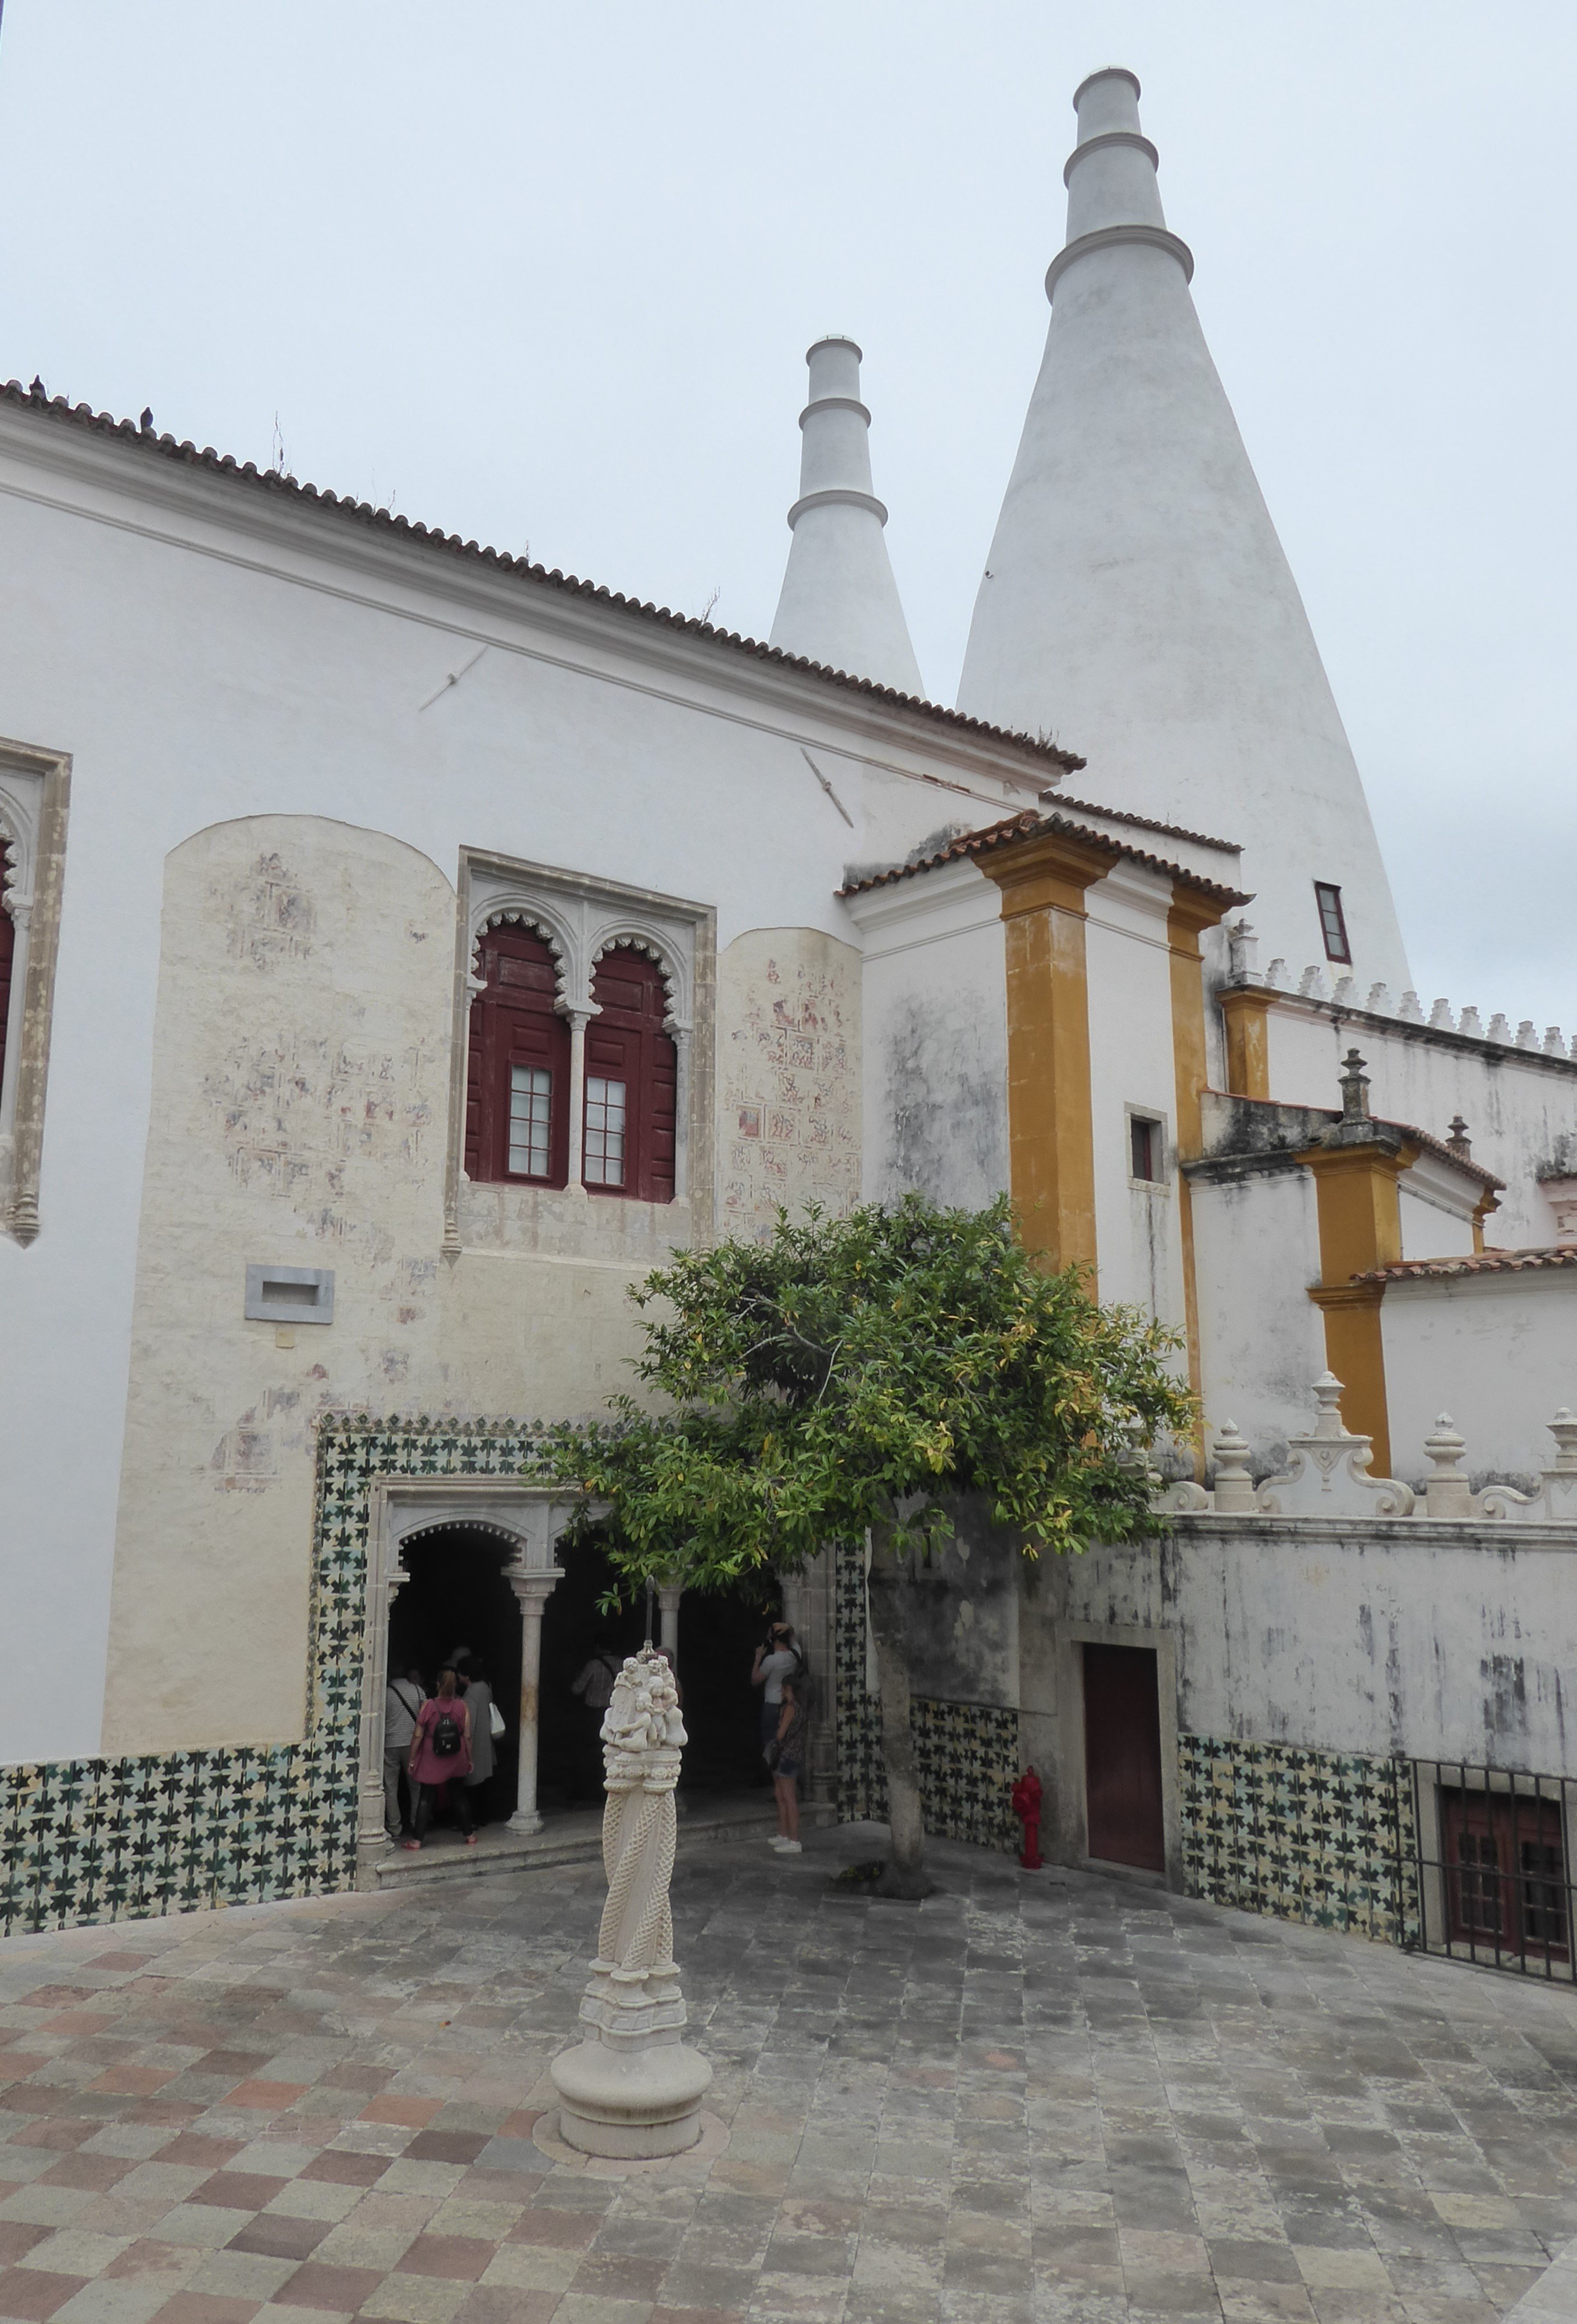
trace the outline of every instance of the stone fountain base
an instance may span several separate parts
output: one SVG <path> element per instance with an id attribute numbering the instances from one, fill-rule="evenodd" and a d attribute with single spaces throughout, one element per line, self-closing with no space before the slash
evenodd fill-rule
<path id="1" fill-rule="evenodd" d="M 634 2050 L 614 2049 L 594 2035 L 553 2061 L 550 2072 L 562 2102 L 558 2118 L 559 2134 L 566 2144 L 586 2154 L 615 2160 L 642 2160 L 678 2154 L 694 2145 L 702 2135 L 701 2105 L 714 2077 L 709 2062 L 672 2034 Z"/>

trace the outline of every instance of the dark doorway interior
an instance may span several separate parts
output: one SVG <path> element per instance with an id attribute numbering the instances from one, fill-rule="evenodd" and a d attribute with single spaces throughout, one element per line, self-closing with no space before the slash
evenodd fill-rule
<path id="1" fill-rule="evenodd" d="M 1157 1654 L 1151 1649 L 1087 1644 L 1083 1647 L 1088 1851 L 1092 1858 L 1158 1872 L 1166 1869 Z"/>
<path id="2" fill-rule="evenodd" d="M 390 1616 L 390 1670 L 397 1672 L 414 1665 L 430 1692 L 440 1660 L 463 1646 L 483 1658 L 493 1692 L 506 1723 L 506 1734 L 495 1747 L 496 1763 L 493 1778 L 472 1792 L 472 1805 L 479 1821 L 506 1821 L 515 1807 L 522 1623 L 519 1605 L 501 1570 L 514 1554 L 513 1545 L 482 1529 L 455 1527 L 416 1536 L 402 1546 L 402 1561 L 410 1577 L 394 1599 Z"/>
<path id="3" fill-rule="evenodd" d="M 749 1683 L 752 1657 L 778 1598 L 774 1585 L 764 1580 L 722 1595 L 687 1591 L 680 1603 L 678 1663 L 687 1734 L 681 1791 L 713 1794 L 767 1787 L 771 1779 L 761 1755 L 758 1729 L 760 1693 Z M 643 1602 L 607 1616 L 598 1604 L 618 1584 L 614 1570 L 595 1537 L 558 1552 L 566 1574 L 548 1600 L 544 1613 L 540 1711 L 539 1799 L 546 1813 L 595 1803 L 602 1799 L 602 1752 L 597 1738 L 601 1717 L 572 1692 L 573 1683 L 592 1655 L 607 1646 L 620 1658 L 638 1649 L 646 1633 Z"/>

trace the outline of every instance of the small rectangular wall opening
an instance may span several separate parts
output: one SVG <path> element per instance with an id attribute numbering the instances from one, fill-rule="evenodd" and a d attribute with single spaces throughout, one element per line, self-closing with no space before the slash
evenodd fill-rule
<path id="1" fill-rule="evenodd" d="M 335 1270 L 251 1264 L 247 1265 L 244 1313 L 245 1319 L 288 1323 L 329 1323 L 333 1321 Z"/>

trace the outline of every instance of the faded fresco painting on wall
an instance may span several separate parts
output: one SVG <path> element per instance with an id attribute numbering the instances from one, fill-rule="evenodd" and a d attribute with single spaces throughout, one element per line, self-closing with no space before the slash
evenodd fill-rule
<path id="1" fill-rule="evenodd" d="M 737 1238 L 764 1237 L 779 1204 L 797 1213 L 814 1201 L 836 1216 L 857 1201 L 860 1183 L 859 956 L 852 947 L 812 929 L 753 930 L 728 945 L 720 962 L 718 1067 L 724 1232 Z"/>

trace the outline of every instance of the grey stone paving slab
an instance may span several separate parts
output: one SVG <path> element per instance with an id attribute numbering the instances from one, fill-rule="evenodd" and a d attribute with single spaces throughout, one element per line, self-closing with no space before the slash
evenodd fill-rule
<path id="1" fill-rule="evenodd" d="M 596 1871 L 576 1865 L 404 1892 L 11 1941 L 0 1956 L 0 2316 L 96 2324 L 201 2324 L 357 2316 L 430 2324 L 1097 2324 L 1203 2317 L 1245 2324 L 1577 2324 L 1577 1997 L 1340 1937 L 1257 1921 L 1115 1878 L 1020 1871 L 1006 1859 L 939 1845 L 940 1893 L 918 1909 L 828 1894 L 827 1872 L 872 1850 L 871 1831 L 819 1834 L 798 1860 L 725 1846 L 683 1856 L 675 1896 L 677 1942 L 697 2043 L 715 2062 L 714 2107 L 731 2134 L 713 2159 L 613 2177 L 557 2162 L 534 2135 L 547 2061 L 573 2033 L 601 1896 Z"/>

